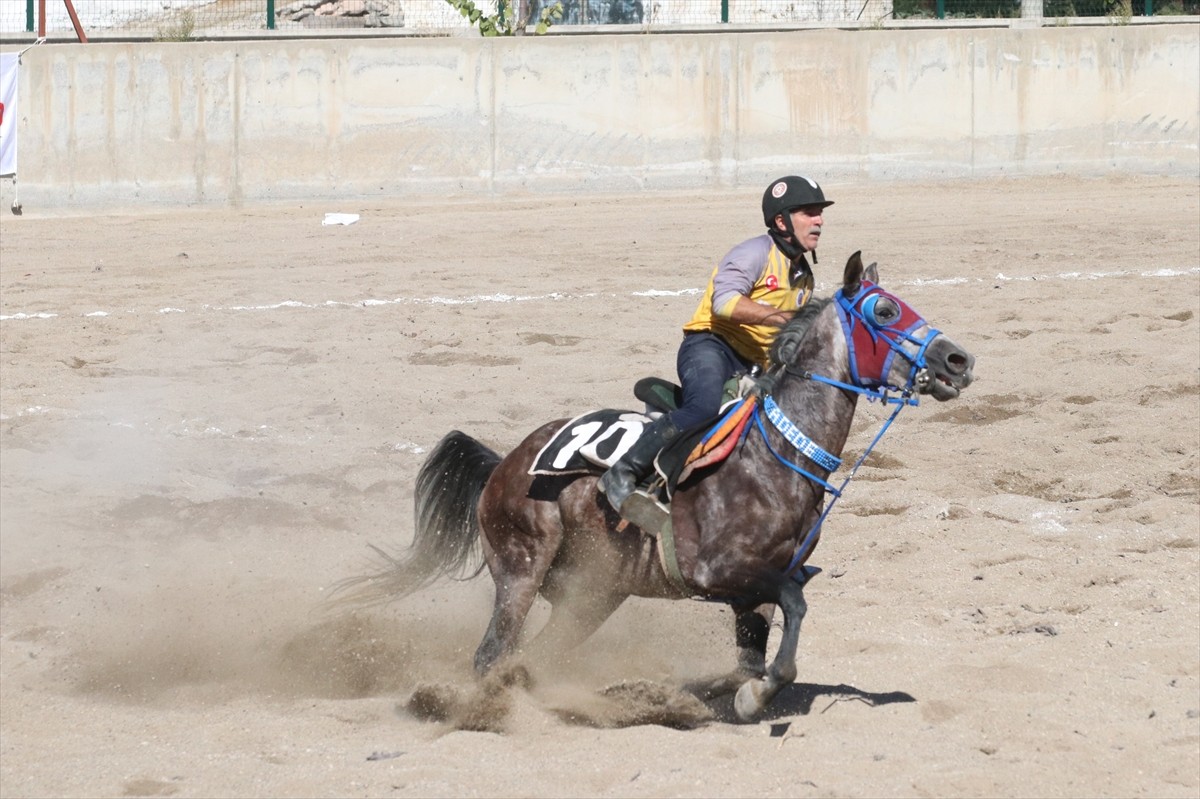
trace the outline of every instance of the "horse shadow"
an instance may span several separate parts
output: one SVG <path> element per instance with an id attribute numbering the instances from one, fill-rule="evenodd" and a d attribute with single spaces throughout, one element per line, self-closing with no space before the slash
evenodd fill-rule
<path id="1" fill-rule="evenodd" d="M 869 692 L 845 684 L 827 685 L 808 683 L 792 683 L 782 689 L 755 722 L 769 722 L 788 717 L 810 715 L 815 705 L 820 713 L 824 713 L 837 703 L 851 701 L 860 702 L 872 707 L 876 707 L 896 703 L 915 703 L 917 699 L 905 691 Z M 706 700 L 705 703 L 714 714 L 714 720 L 722 723 L 741 724 L 733 706 L 733 694 Z M 771 736 L 782 736 L 787 730 L 787 724 L 773 724 Z M 829 702 L 817 701 L 827 697 Z"/>

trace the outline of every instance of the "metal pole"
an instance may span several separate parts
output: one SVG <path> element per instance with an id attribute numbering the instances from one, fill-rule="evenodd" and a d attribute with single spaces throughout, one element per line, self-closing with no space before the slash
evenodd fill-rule
<path id="1" fill-rule="evenodd" d="M 944 0 L 936 0 L 936 17 L 940 20 L 945 19 L 945 4 Z"/>
<path id="2" fill-rule="evenodd" d="M 34 32 L 34 21 L 35 17 L 34 8 L 34 0 L 26 0 L 26 32 Z"/>
<path id="3" fill-rule="evenodd" d="M 65 6 L 78 39 L 79 43 L 87 43 L 88 41 L 74 7 L 72 0 L 63 0 Z"/>
<path id="4" fill-rule="evenodd" d="M 275 17 L 275 5 L 274 0 L 267 0 L 267 28 L 270 30 L 274 30 L 276 26 Z"/>
<path id="5" fill-rule="evenodd" d="M 721 23 L 729 23 L 729 0 L 721 0 Z M 1148 3 L 1151 0 L 1147 0 Z"/>
<path id="6" fill-rule="evenodd" d="M 1144 14 L 1146 17 L 1150 17 L 1154 15 L 1153 6 L 1153 0 L 1145 0 L 1144 7 Z"/>
<path id="7" fill-rule="evenodd" d="M 46 34 L 46 29 L 45 0 L 38 0 L 38 38 L 45 38 Z"/>

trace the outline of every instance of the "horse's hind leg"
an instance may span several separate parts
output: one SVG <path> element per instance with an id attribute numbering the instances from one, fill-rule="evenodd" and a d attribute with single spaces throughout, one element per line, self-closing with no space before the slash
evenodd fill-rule
<path id="1" fill-rule="evenodd" d="M 554 600 L 550 617 L 532 642 L 531 648 L 537 656 L 556 656 L 579 645 L 592 635 L 617 609 L 627 597 L 627 593 L 612 593 L 596 586 L 585 588 L 576 587 L 565 591 Z"/>
<path id="2" fill-rule="evenodd" d="M 474 666 L 477 673 L 482 676 L 488 673 L 497 662 L 513 653 L 516 649 L 525 620 L 536 596 L 540 580 L 540 573 L 536 580 L 526 575 L 519 577 L 495 578 L 496 590 L 494 610 L 487 630 L 474 656 Z"/>
<path id="3" fill-rule="evenodd" d="M 784 624 L 778 652 L 761 680 L 750 680 L 739 688 L 735 698 L 734 707 L 739 719 L 749 722 L 767 706 L 783 687 L 795 681 L 797 673 L 795 661 L 801 624 L 807 609 L 801 586 L 789 580 L 781 587 L 778 605 L 783 612 Z"/>
<path id="4" fill-rule="evenodd" d="M 495 585 L 494 610 L 487 630 L 475 654 L 474 662 L 476 673 L 485 675 L 500 661 L 516 652 L 527 616 L 558 551 L 562 540 L 561 522 L 555 512 L 538 512 L 538 503 L 531 503 L 527 496 L 530 477 L 525 473 L 524 460 L 510 455 L 492 474 L 480 497 L 478 520 L 484 557 Z"/>

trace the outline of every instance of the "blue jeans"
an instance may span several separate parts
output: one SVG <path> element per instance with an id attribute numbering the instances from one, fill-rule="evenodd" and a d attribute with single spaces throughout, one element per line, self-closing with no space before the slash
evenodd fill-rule
<path id="1" fill-rule="evenodd" d="M 725 383 L 737 372 L 749 372 L 753 364 L 742 358 L 721 337 L 705 332 L 686 334 L 677 354 L 677 370 L 683 396 L 683 405 L 669 415 L 680 432 L 707 421 L 717 414 L 720 408 Z"/>

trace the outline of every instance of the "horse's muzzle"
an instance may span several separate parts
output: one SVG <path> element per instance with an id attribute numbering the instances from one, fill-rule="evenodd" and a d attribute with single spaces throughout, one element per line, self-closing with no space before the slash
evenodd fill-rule
<path id="1" fill-rule="evenodd" d="M 974 356 L 940 333 L 926 350 L 926 369 L 917 379 L 918 390 L 922 394 L 931 395 L 936 401 L 944 401 L 957 398 L 962 390 L 969 386 L 973 380 Z"/>

